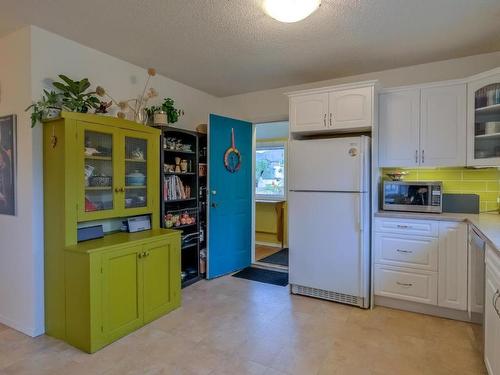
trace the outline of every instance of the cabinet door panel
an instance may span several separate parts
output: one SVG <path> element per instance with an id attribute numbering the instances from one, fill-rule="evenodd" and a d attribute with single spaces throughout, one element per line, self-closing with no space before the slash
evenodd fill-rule
<path id="1" fill-rule="evenodd" d="M 420 160 L 422 166 L 464 166 L 466 162 L 466 84 L 458 84 L 454 85 L 422 89 L 421 94 L 421 120 L 420 145 L 421 151 Z"/>
<path id="2" fill-rule="evenodd" d="M 178 245 L 178 241 L 169 240 L 149 245 L 144 248 L 146 255 L 144 259 L 144 321 L 148 322 L 168 312 L 180 305 L 180 250 Z"/>
<path id="3" fill-rule="evenodd" d="M 419 165 L 419 127 L 420 89 L 381 94 L 379 98 L 379 165 L 382 167 L 413 167 Z"/>
<path id="4" fill-rule="evenodd" d="M 328 98 L 328 93 L 323 93 L 321 94 L 315 94 L 293 97 L 290 100 L 290 124 L 292 132 L 306 132 L 323 131 L 327 130 Z"/>
<path id="5" fill-rule="evenodd" d="M 131 247 L 116 251 L 103 255 L 102 263 L 103 271 L 103 292 L 102 296 L 103 300 L 103 322 L 102 329 L 103 333 L 109 340 L 113 340 L 122 336 L 130 332 L 139 327 L 143 324 L 143 286 L 142 263 L 140 257 L 141 251 L 141 247 Z"/>
<path id="6" fill-rule="evenodd" d="M 467 104 L 468 108 L 467 115 L 467 166 L 490 166 L 495 167 L 500 165 L 500 130 L 497 124 L 500 120 L 500 96 L 497 94 L 500 89 L 500 74 L 495 74 L 488 77 L 470 82 L 467 86 Z"/>
<path id="7" fill-rule="evenodd" d="M 157 174 L 158 176 L 158 160 L 154 160 L 157 144 L 151 136 L 139 133 L 122 132 L 120 148 L 123 153 L 123 162 L 120 186 L 124 187 L 119 203 L 123 212 L 123 216 L 137 215 L 151 211 L 155 205 L 154 192 L 153 187 L 158 185 Z"/>
<path id="8" fill-rule="evenodd" d="M 441 222 L 439 228 L 439 279 L 438 302 L 439 306 L 461 310 L 467 310 L 467 291 L 468 287 L 467 272 L 467 231 L 466 224 L 462 223 L 451 223 Z"/>
<path id="9" fill-rule="evenodd" d="M 119 209 L 116 190 L 118 186 L 118 161 L 117 146 L 119 139 L 117 130 L 111 127 L 83 122 L 78 122 L 78 167 L 75 176 L 79 182 L 78 220 L 81 221 L 101 219 L 117 216 Z"/>
<path id="10" fill-rule="evenodd" d="M 346 130 L 350 129 L 354 130 L 362 128 L 367 129 L 371 128 L 373 123 L 373 87 L 365 87 L 361 88 L 338 91 L 335 91 L 329 94 L 329 109 L 331 117 L 329 120 L 329 127 L 333 130 Z"/>
<path id="11" fill-rule="evenodd" d="M 486 270 L 485 300 L 484 333 L 484 357 L 486 366 L 489 374 L 494 375 L 500 374 L 500 358 L 499 354 L 500 348 L 500 319 L 493 303 L 496 302 L 497 309 L 500 309 L 500 303 L 497 297 L 500 286 L 495 274 L 494 270 L 487 265 Z"/>

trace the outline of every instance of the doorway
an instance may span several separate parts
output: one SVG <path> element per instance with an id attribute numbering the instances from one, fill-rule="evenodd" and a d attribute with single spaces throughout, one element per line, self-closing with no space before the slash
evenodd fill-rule
<path id="1" fill-rule="evenodd" d="M 261 123 L 255 124 L 255 175 L 253 186 L 255 193 L 255 245 L 252 256 L 255 266 L 273 269 L 288 270 L 288 259 L 287 206 L 287 153 L 289 133 L 289 126 L 288 121 Z"/>

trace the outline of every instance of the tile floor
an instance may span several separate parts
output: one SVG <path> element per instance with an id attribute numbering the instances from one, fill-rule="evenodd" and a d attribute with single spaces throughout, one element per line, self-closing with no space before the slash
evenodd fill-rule
<path id="1" fill-rule="evenodd" d="M 382 308 L 369 311 L 299 296 L 290 296 L 286 287 L 280 287 L 229 277 L 224 277 L 210 282 L 203 281 L 184 289 L 183 307 L 92 355 L 85 354 L 55 339 L 45 336 L 31 339 L 13 330 L 0 327 L 0 374 L 73 375 L 85 374 L 124 375 L 140 374 L 265 375 L 295 374 L 308 375 L 356 375 L 471 374 L 485 374 L 480 348 L 480 326 Z"/>

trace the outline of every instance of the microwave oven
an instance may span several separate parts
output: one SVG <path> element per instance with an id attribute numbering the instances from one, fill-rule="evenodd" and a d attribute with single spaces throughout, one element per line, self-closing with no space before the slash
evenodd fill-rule
<path id="1" fill-rule="evenodd" d="M 442 182 L 423 182 L 401 181 L 383 181 L 383 210 L 419 212 L 423 212 L 442 213 Z"/>

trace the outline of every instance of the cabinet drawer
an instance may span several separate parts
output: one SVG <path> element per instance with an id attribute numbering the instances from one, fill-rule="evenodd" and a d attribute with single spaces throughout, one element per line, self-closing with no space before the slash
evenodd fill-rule
<path id="1" fill-rule="evenodd" d="M 375 258 L 377 263 L 389 265 L 437 271 L 438 265 L 438 239 L 431 237 L 407 236 L 392 234 L 377 233 L 375 237 Z"/>
<path id="2" fill-rule="evenodd" d="M 437 300 L 438 289 L 437 280 L 437 273 L 428 271 L 420 271 L 405 269 L 405 268 L 375 265 L 375 294 L 381 296 L 393 298 L 428 304 L 437 305 Z"/>
<path id="3" fill-rule="evenodd" d="M 376 218 L 375 223 L 375 228 L 376 232 L 405 234 L 410 235 L 417 235 L 433 237 L 438 237 L 439 229 L 439 222 L 437 221 L 416 220 L 408 219 Z"/>

